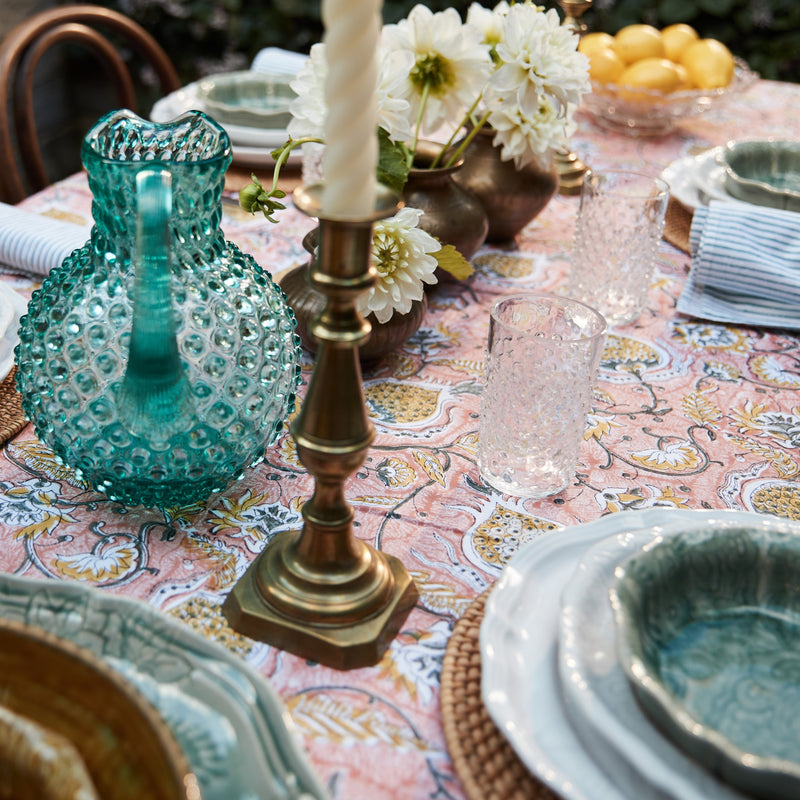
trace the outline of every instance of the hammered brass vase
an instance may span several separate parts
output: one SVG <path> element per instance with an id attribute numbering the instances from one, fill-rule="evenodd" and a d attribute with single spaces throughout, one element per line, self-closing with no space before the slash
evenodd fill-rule
<path id="1" fill-rule="evenodd" d="M 499 148 L 493 145 L 495 130 L 484 128 L 477 133 L 464 152 L 464 166 L 452 176 L 454 181 L 477 196 L 484 208 L 488 219 L 487 242 L 501 242 L 511 240 L 546 207 L 559 188 L 559 174 L 555 162 L 550 162 L 545 168 L 535 161 L 518 170 L 513 160 L 502 161 Z"/>
<path id="2" fill-rule="evenodd" d="M 460 159 L 449 167 L 429 168 L 442 145 L 419 141 L 414 165 L 410 171 L 402 196 L 406 206 L 424 211 L 418 226 L 444 244 L 452 244 L 468 261 L 485 241 L 489 225 L 483 203 L 461 182 L 456 182 L 455 177 L 464 169 L 465 159 Z"/>
<path id="3" fill-rule="evenodd" d="M 373 313 L 366 317 L 371 327 L 371 333 L 366 342 L 359 347 L 359 358 L 362 368 L 368 369 L 374 366 L 383 358 L 394 352 L 420 328 L 427 309 L 427 300 L 424 294 L 422 300 L 413 302 L 410 311 L 404 314 L 395 314 L 385 323 L 379 322 Z M 280 279 L 279 284 L 286 295 L 287 303 L 294 313 L 297 320 L 297 332 L 303 344 L 310 352 L 316 353 L 318 344 L 308 329 L 311 320 L 322 312 L 325 302 L 325 296 L 312 285 L 310 278 L 311 261 L 289 271 Z M 318 231 L 315 227 L 303 240 L 303 245 L 313 260 L 316 250 Z"/>

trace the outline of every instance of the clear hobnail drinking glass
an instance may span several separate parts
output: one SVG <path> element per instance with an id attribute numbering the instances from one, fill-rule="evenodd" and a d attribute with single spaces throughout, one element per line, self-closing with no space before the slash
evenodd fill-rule
<path id="1" fill-rule="evenodd" d="M 200 112 L 189 112 L 166 124 L 151 123 L 124 109 L 105 116 L 84 138 L 82 156 L 93 195 L 91 239 L 52 271 L 33 295 L 20 328 L 17 380 L 26 413 L 41 440 L 86 483 L 125 504 L 167 507 L 206 500 L 263 458 L 266 446 L 275 441 L 293 407 L 298 384 L 300 351 L 295 319 L 282 291 L 253 259 L 224 238 L 220 225 L 225 172 L 231 161 L 230 141 L 223 128 Z"/>
<path id="2" fill-rule="evenodd" d="M 655 263 L 657 249 L 663 232 L 670 188 L 663 180 L 632 171 L 609 171 L 602 173 L 589 172 L 584 178 L 575 233 L 572 261 L 566 294 L 599 310 L 610 325 L 626 324 L 638 319 L 646 303 Z"/>
<path id="3" fill-rule="evenodd" d="M 478 465 L 484 481 L 502 493 L 525 498 L 539 498 L 558 493 L 569 484 L 577 464 L 606 330 L 605 320 L 597 311 L 580 302 L 547 294 L 524 294 L 501 298 L 492 306 L 483 384 L 479 428 Z"/>

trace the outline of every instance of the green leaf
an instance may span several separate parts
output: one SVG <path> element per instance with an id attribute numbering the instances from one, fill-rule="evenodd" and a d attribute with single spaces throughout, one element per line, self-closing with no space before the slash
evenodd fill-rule
<path id="1" fill-rule="evenodd" d="M 377 180 L 398 194 L 401 194 L 407 180 L 409 169 L 406 161 L 404 152 L 401 145 L 390 140 L 387 133 L 380 127 L 378 131 L 379 143 L 379 156 L 377 168 Z"/>
<path id="2" fill-rule="evenodd" d="M 459 280 L 467 279 L 474 271 L 473 267 L 453 245 L 448 244 L 442 246 L 442 249 L 433 254 L 436 259 L 440 268 L 449 273 Z"/>

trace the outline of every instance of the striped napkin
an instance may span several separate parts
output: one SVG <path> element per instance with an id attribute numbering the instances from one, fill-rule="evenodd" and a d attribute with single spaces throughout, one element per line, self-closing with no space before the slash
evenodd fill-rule
<path id="1" fill-rule="evenodd" d="M 800 329 L 800 213 L 757 206 L 748 203 L 712 201 L 708 207 L 698 207 L 694 213 L 690 235 L 691 268 L 687 282 L 677 304 L 678 312 L 710 320 L 735 323 L 749 326 Z"/>
<path id="2" fill-rule="evenodd" d="M 0 203 L 0 272 L 36 277 L 43 277 L 56 267 L 75 249 L 82 246 L 88 240 L 90 228 L 32 213 L 11 205 Z"/>

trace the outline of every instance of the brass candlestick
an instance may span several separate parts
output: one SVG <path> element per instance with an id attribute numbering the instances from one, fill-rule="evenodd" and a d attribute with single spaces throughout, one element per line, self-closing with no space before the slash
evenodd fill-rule
<path id="1" fill-rule="evenodd" d="M 564 195 L 575 195 L 580 193 L 584 175 L 589 169 L 587 165 L 579 159 L 575 153 L 565 147 L 556 152 L 555 161 L 560 176 L 559 192 Z M 592 5 L 594 0 L 558 0 L 558 4 L 564 14 L 563 24 L 572 27 L 579 36 L 586 32 L 588 26 L 580 20 L 582 16 Z"/>
<path id="2" fill-rule="evenodd" d="M 563 24 L 570 26 L 580 35 L 586 32 L 587 28 L 586 24 L 581 21 L 583 14 L 593 6 L 593 0 L 558 0 L 559 6 L 565 15 Z"/>
<path id="3" fill-rule="evenodd" d="M 397 197 L 380 188 L 374 214 L 367 219 L 336 219 L 320 216 L 321 185 L 295 190 L 294 203 L 306 213 L 319 218 L 320 246 L 311 268 L 311 283 L 327 297 L 322 314 L 310 322 L 310 331 L 320 344 L 307 394 L 291 430 L 301 462 L 315 478 L 314 496 L 303 506 L 303 529 L 276 535 L 235 586 L 223 604 L 223 611 L 234 630 L 331 667 L 347 669 L 373 665 L 379 660 L 417 600 L 418 591 L 402 562 L 355 538 L 352 527 L 353 510 L 344 497 L 343 483 L 362 464 L 375 433 L 368 418 L 362 389 L 358 347 L 369 336 L 370 326 L 355 309 L 355 297 L 374 283 L 375 274 L 369 263 L 373 221 L 394 214 L 398 207 Z"/>

